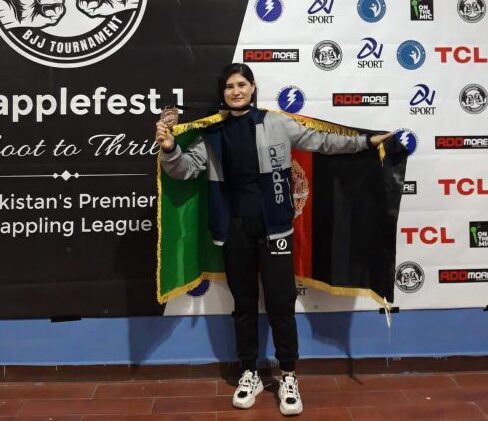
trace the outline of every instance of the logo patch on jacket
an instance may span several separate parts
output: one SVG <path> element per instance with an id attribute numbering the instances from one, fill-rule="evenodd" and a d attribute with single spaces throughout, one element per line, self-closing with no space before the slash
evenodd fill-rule
<path id="1" fill-rule="evenodd" d="M 292 238 L 292 236 L 288 236 L 286 237 L 268 241 L 269 242 L 270 255 L 287 255 L 291 254 Z"/>
<path id="2" fill-rule="evenodd" d="M 283 169 L 286 159 L 285 152 L 285 143 L 275 145 L 271 146 L 270 145 L 268 149 L 272 172 L 273 192 L 274 190 L 275 202 L 278 204 L 282 204 L 284 201 L 284 194 L 283 184 L 285 181 L 280 171 Z"/>

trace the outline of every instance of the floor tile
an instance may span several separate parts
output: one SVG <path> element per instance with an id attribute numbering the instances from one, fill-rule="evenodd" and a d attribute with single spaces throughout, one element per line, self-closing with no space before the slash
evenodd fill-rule
<path id="1" fill-rule="evenodd" d="M 39 399 L 84 398 L 88 398 L 92 397 L 97 383 L 44 383 L 8 383 L 0 384 L 0 399 Z"/>
<path id="2" fill-rule="evenodd" d="M 100 384 L 96 389 L 94 397 L 99 398 L 112 398 L 135 397 L 159 397 L 182 396 L 215 396 L 217 389 L 217 381 L 181 380 L 173 380 L 175 381 L 151 382 L 132 382 L 122 383 Z"/>
<path id="3" fill-rule="evenodd" d="M 456 404 L 443 404 L 421 405 L 396 406 L 384 407 L 352 408 L 351 411 L 354 421 L 380 421 L 384 420 L 407 421 L 480 421 L 485 419 L 481 411 L 476 405 L 468 403 L 460 403 Z"/>
<path id="4" fill-rule="evenodd" d="M 374 376 L 360 376 L 353 378 L 346 376 L 336 376 L 337 382 L 340 390 L 402 390 L 407 389 L 430 388 L 435 389 L 439 388 L 450 389 L 455 389 L 459 387 L 449 375 L 418 375 L 414 376 L 410 375 L 376 375 Z"/>
<path id="5" fill-rule="evenodd" d="M 27 401 L 20 413 L 22 415 L 65 415 L 88 414 L 150 414 L 153 404 L 153 399 L 82 399 L 78 400 L 70 399 L 62 400 L 35 400 Z"/>

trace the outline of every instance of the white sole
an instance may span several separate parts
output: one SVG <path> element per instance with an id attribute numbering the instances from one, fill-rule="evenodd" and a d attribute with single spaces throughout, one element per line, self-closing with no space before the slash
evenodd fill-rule
<path id="1" fill-rule="evenodd" d="M 244 409 L 248 409 L 252 407 L 255 403 L 255 397 L 259 395 L 264 389 L 264 387 L 262 381 L 260 380 L 256 388 L 253 398 L 248 401 L 250 402 L 244 403 L 237 401 L 233 398 L 232 403 L 235 408 Z"/>
<path id="2" fill-rule="evenodd" d="M 300 405 L 298 405 L 295 407 L 286 409 L 282 403 L 280 403 L 280 411 L 282 415 L 287 416 L 296 415 L 300 414 L 303 410 L 303 406 L 301 402 L 300 401 Z"/>

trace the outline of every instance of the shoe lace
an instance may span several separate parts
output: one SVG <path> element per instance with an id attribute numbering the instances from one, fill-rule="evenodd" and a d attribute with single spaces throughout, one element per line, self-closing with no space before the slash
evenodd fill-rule
<path id="1" fill-rule="evenodd" d="M 256 383 L 254 373 L 248 370 L 246 370 L 242 375 L 238 383 L 238 391 L 251 391 L 254 386 L 254 383 Z"/>
<path id="2" fill-rule="evenodd" d="M 297 379 L 293 376 L 285 376 L 283 380 L 282 381 L 282 388 L 283 398 L 285 399 L 292 398 L 296 400 L 300 400 L 300 395 L 298 389 L 298 384 Z"/>

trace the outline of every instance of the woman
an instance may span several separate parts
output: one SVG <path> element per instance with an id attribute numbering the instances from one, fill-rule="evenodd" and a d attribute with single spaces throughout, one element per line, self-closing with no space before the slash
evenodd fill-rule
<path id="1" fill-rule="evenodd" d="M 296 292 L 292 254 L 294 209 L 291 190 L 291 147 L 309 151 L 329 154 L 358 152 L 380 144 L 392 134 L 369 136 L 365 135 L 345 136 L 315 131 L 304 127 L 283 114 L 259 110 L 253 106 L 257 90 L 252 70 L 245 64 L 233 63 L 224 68 L 219 78 L 218 85 L 222 105 L 230 112 L 223 122 L 210 127 L 184 153 L 175 143 L 169 128 L 160 120 L 157 124 L 156 139 L 162 148 L 161 161 L 164 170 L 169 176 L 180 179 L 194 178 L 206 169 L 209 182 L 209 224 L 214 242 L 222 247 L 227 281 L 235 304 L 234 318 L 238 358 L 241 362 L 242 374 L 233 397 L 233 406 L 240 408 L 250 408 L 255 402 L 255 398 L 263 389 L 263 383 L 257 373 L 258 336 L 258 274 L 263 287 L 266 308 L 271 326 L 277 359 L 282 373 L 279 390 L 280 410 L 283 415 L 301 414 L 303 408 L 295 375 L 295 367 L 298 356 L 298 342 L 295 315 Z"/>

